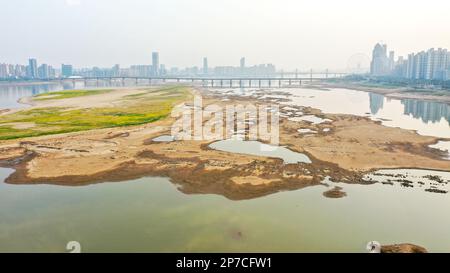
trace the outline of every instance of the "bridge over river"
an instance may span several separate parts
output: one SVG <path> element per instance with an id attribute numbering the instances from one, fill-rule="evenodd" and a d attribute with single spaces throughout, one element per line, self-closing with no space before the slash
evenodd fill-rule
<path id="1" fill-rule="evenodd" d="M 341 73 L 331 75 L 325 74 L 321 74 L 317 76 L 311 75 L 308 77 L 174 77 L 170 76 L 166 77 L 133 77 L 128 76 L 106 77 L 77 77 L 65 78 L 49 79 L 45 81 L 53 82 L 57 81 L 62 82 L 72 81 L 75 86 L 75 82 L 84 82 L 86 85 L 93 82 L 98 85 L 102 82 L 106 82 L 110 84 L 119 83 L 123 85 L 127 82 L 134 82 L 136 85 L 141 84 L 146 84 L 150 85 L 154 84 L 170 82 L 179 83 L 201 83 L 202 86 L 206 87 L 229 88 L 269 87 L 294 86 L 298 86 L 305 82 L 320 81 L 344 77 L 346 75 Z"/>

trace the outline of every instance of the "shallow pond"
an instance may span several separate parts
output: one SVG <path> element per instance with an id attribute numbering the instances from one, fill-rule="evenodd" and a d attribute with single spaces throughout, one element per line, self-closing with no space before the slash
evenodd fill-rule
<path id="1" fill-rule="evenodd" d="M 288 164 L 293 163 L 311 163 L 311 161 L 306 155 L 292 151 L 284 147 L 265 144 L 258 141 L 248 141 L 237 139 L 228 139 L 215 142 L 209 145 L 212 148 L 218 150 L 227 152 L 245 154 L 252 155 L 269 157 L 273 157 L 283 159 L 284 163 Z"/>
<path id="2" fill-rule="evenodd" d="M 152 141 L 159 142 L 171 142 L 175 140 L 175 138 L 173 136 L 169 135 L 163 135 L 152 139 Z"/>

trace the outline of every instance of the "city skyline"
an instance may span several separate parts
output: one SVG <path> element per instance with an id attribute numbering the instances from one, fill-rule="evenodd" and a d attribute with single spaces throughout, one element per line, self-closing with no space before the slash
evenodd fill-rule
<path id="1" fill-rule="evenodd" d="M 383 44 L 377 43 L 374 47 L 372 53 L 372 58 L 370 66 L 370 75 L 378 77 L 382 77 L 401 78 L 411 80 L 431 80 L 446 81 L 450 79 L 450 52 L 445 48 L 431 48 L 426 50 L 422 50 L 418 52 L 409 53 L 405 56 L 395 56 L 395 51 L 393 50 L 388 51 L 387 44 Z"/>
<path id="2" fill-rule="evenodd" d="M 202 66 L 196 65 L 182 68 L 178 67 L 166 67 L 164 63 L 160 63 L 159 52 L 152 51 L 151 56 L 151 60 L 150 64 L 137 64 L 127 67 L 123 67 L 119 64 L 109 67 L 75 67 L 71 64 L 61 64 L 59 69 L 45 63 L 40 64 L 37 58 L 28 58 L 28 65 L 16 64 L 0 63 L 0 79 L 41 79 L 64 78 L 73 76 L 96 77 L 161 77 L 170 75 L 183 76 L 215 76 L 271 76 L 281 72 L 276 70 L 276 66 L 270 63 L 264 64 L 255 64 L 247 66 L 245 61 L 245 57 L 241 57 L 237 66 L 216 66 L 212 67 L 208 66 L 208 57 L 202 57 Z"/>
<path id="3" fill-rule="evenodd" d="M 13 27 L 6 29 L 2 35 L 7 43 L 0 44 L 1 62 L 10 63 L 22 63 L 31 56 L 44 60 L 50 65 L 58 66 L 62 63 L 70 63 L 77 67 L 110 67 L 118 63 L 124 66 L 142 63 L 148 56 L 149 49 L 163 53 L 167 67 L 186 67 L 195 64 L 201 66 L 200 60 L 207 55 L 210 66 L 225 65 L 235 65 L 235 60 L 244 55 L 250 63 L 275 63 L 281 69 L 289 70 L 298 69 L 345 69 L 349 58 L 356 53 L 370 54 L 373 44 L 379 41 L 388 41 L 400 56 L 426 48 L 439 47 L 450 48 L 450 37 L 443 35 L 450 22 L 446 12 L 450 7 L 448 1 L 431 0 L 425 5 L 419 1 L 409 1 L 407 5 L 383 0 L 371 3 L 360 3 L 350 0 L 337 3 L 333 1 L 258 1 L 257 6 L 255 1 L 212 1 L 196 0 L 188 3 L 176 0 L 160 1 L 145 1 L 133 0 L 124 2 L 97 0 L 43 0 L 39 1 L 20 0 L 3 2 L 0 12 L 0 20 L 4 26 L 14 22 Z M 31 29 L 28 23 L 31 20 L 35 23 Z M 123 14 L 122 10 L 128 10 L 127 14 Z"/>

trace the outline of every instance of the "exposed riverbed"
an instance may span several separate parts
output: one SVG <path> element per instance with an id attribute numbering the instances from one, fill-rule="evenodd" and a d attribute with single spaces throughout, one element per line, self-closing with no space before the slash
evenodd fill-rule
<path id="1" fill-rule="evenodd" d="M 323 184 L 292 191 L 280 192 L 243 201 L 232 201 L 219 195 L 207 194 L 187 194 L 180 192 L 181 185 L 171 183 L 168 178 L 140 178 L 118 183 L 105 183 L 76 187 L 67 187 L 51 185 L 18 185 L 0 183 L 0 252 L 16 251 L 63 252 L 68 241 L 80 241 L 83 251 L 167 252 L 220 251 L 341 252 L 364 252 L 366 243 L 373 240 L 386 244 L 409 242 L 425 246 L 429 251 L 450 252 L 450 219 L 445 216 L 450 208 L 449 194 L 425 191 L 431 189 L 448 191 L 448 173 L 420 170 L 379 171 L 370 177 L 372 185 L 363 185 L 335 183 L 325 179 Z M 445 104 L 430 112 L 421 110 L 407 111 L 404 103 L 382 97 L 383 104 L 373 108 L 370 95 L 364 92 L 346 95 L 344 91 L 335 91 L 281 89 L 291 93 L 296 98 L 307 98 L 296 102 L 282 102 L 287 105 L 315 107 L 325 112 L 359 115 L 377 119 L 385 125 L 416 130 L 420 133 L 443 137 L 450 134 Z M 238 154 L 246 150 L 257 156 L 272 156 L 267 154 L 261 154 L 261 144 L 257 147 L 229 145 L 226 141 L 224 146 L 216 148 Z M 305 155 L 286 149 L 274 155 L 287 163 L 306 162 Z M 336 187 L 346 194 L 344 198 L 323 198 L 323 193 Z M 150 138 L 164 149 L 176 142 L 162 134 L 163 138 Z M 0 168 L 0 182 L 7 178 L 13 170 Z M 331 121 L 317 123 L 317 119 L 299 120 L 326 127 Z M 287 110 L 298 116 L 304 115 L 295 107 Z M 324 128 L 317 133 L 329 133 L 331 128 Z M 351 105 L 362 105 L 365 107 L 351 110 Z M 328 104 L 323 101 L 327 99 L 326 93 L 333 98 Z M 141 156 L 140 160 L 152 160 L 153 153 L 147 158 Z M 170 156 L 162 160 L 177 163 Z M 339 108 L 335 105 L 337 101 L 347 107 Z M 186 150 L 185 154 L 199 154 L 192 150 Z M 282 100 L 286 95 L 273 95 Z M 295 131 L 296 135 L 310 131 Z M 172 149 L 170 155 L 176 154 Z"/>

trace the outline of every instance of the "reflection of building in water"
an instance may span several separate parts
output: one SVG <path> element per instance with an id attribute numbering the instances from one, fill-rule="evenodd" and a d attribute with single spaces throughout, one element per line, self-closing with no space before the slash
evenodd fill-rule
<path id="1" fill-rule="evenodd" d="M 450 123 L 450 105 L 442 103 L 433 102 L 427 101 L 421 101 L 410 99 L 405 99 L 400 102 L 405 106 L 404 111 L 405 114 L 410 115 L 410 114 L 415 118 L 421 118 L 425 123 L 430 121 L 434 123 L 440 121 L 443 117 Z"/>
<path id="2" fill-rule="evenodd" d="M 375 115 L 376 114 L 377 114 L 379 110 L 383 108 L 384 100 L 384 96 L 379 94 L 373 93 L 369 93 L 370 107 L 371 114 Z"/>

